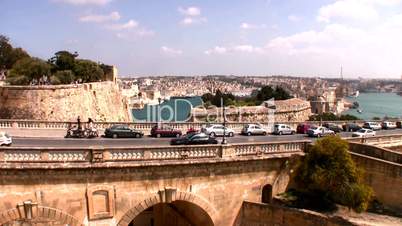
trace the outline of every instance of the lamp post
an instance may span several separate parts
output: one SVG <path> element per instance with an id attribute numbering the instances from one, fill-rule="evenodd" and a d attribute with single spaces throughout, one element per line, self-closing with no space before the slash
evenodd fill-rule
<path id="1" fill-rule="evenodd" d="M 160 109 L 161 100 L 162 100 L 159 96 L 158 100 L 158 104 L 157 115 L 157 124 L 159 128 L 160 126 L 160 120 L 161 117 L 160 112 L 161 114 Z"/>
<path id="2" fill-rule="evenodd" d="M 221 98 L 222 113 L 223 119 L 223 138 L 221 144 L 227 144 L 226 135 L 226 124 L 225 109 L 223 98 Z"/>

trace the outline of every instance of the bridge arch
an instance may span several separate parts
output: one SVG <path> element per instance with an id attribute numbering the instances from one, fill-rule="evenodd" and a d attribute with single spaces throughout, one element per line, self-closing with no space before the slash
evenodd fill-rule
<path id="1" fill-rule="evenodd" d="M 29 201 L 17 205 L 17 207 L 12 209 L 7 210 L 0 213 L 0 225 L 5 226 L 12 226 L 16 224 L 20 226 L 20 223 L 44 223 L 49 222 L 62 224 L 70 226 L 83 226 L 83 224 L 77 219 L 73 216 L 59 209 L 54 208 L 45 206 L 38 205 Z"/>
<path id="2" fill-rule="evenodd" d="M 212 226 L 217 225 L 217 211 L 208 201 L 201 197 L 193 193 L 181 191 L 171 188 L 166 188 L 161 190 L 156 193 L 149 196 L 149 197 L 138 203 L 132 208 L 126 212 L 120 219 L 117 226 L 128 226 L 135 218 L 148 209 L 160 204 L 164 204 L 187 203 L 193 205 L 206 213 L 206 214 L 210 219 Z"/>

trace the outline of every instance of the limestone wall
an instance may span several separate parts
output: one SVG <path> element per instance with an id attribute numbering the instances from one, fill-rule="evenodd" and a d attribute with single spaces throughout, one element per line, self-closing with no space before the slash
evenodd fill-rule
<path id="1" fill-rule="evenodd" d="M 100 82 L 93 83 L 74 85 L 44 86 L 6 86 L 0 87 L 0 119 L 27 119 L 55 121 L 75 121 L 78 115 L 84 121 L 90 117 L 96 121 L 130 121 L 130 116 L 127 102 L 121 94 L 117 85 L 113 82 Z"/>
<path id="2" fill-rule="evenodd" d="M 193 203 L 205 211 L 212 218 L 214 226 L 228 226 L 232 225 L 241 208 L 244 199 L 256 202 L 261 201 L 262 187 L 267 184 L 274 184 L 287 158 L 273 158 L 265 160 L 196 164 L 190 162 L 177 165 L 173 163 L 150 166 L 130 167 L 126 164 L 122 163 L 120 167 L 92 168 L 83 164 L 82 169 L 21 169 L 30 166 L 26 165 L 20 169 L 1 169 L 0 174 L 0 187 L 2 200 L 0 204 L 0 224 L 12 219 L 19 218 L 16 214 L 15 208 L 25 201 L 30 200 L 40 206 L 57 209 L 56 213 L 49 213 L 48 219 L 59 214 L 63 217 L 70 215 L 80 224 L 69 224 L 92 226 L 104 225 L 111 226 L 125 226 L 141 212 L 154 205 L 162 202 L 167 203 L 177 200 Z M 206 226 L 202 224 L 195 224 L 199 226 Z"/>
<path id="3" fill-rule="evenodd" d="M 350 143 L 349 145 L 353 159 L 359 167 L 363 168 L 365 172 L 365 182 L 373 188 L 375 197 L 378 200 L 386 207 L 397 212 L 402 212 L 402 158 L 400 153 L 387 149 L 365 144 L 355 143 Z"/>
<path id="4" fill-rule="evenodd" d="M 355 225 L 341 218 L 331 217 L 311 211 L 295 209 L 278 206 L 268 204 L 245 202 L 243 204 L 235 226 L 263 225 L 266 226 L 351 226 Z"/>

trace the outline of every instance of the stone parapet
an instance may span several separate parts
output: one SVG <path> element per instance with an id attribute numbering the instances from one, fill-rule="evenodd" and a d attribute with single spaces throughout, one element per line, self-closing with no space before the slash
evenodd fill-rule
<path id="1" fill-rule="evenodd" d="M 0 119 L 0 128 L 7 129 L 7 128 L 20 129 L 67 129 L 69 125 L 77 121 L 60 120 L 62 121 L 52 120 L 27 120 L 5 119 Z M 113 125 L 120 124 L 124 124 L 129 126 L 130 128 L 145 132 L 149 132 L 153 126 L 154 126 L 158 123 L 154 122 L 137 122 L 123 121 L 125 122 L 111 121 L 103 122 L 95 121 L 95 127 L 102 130 L 107 128 Z M 318 125 L 325 123 L 333 123 L 338 125 L 342 125 L 346 123 L 356 123 L 362 125 L 365 121 L 360 120 L 358 121 L 308 121 L 310 122 L 302 121 L 275 121 L 271 122 L 265 121 L 259 123 L 262 127 L 268 129 L 266 130 L 271 131 L 273 124 L 277 123 L 289 125 L 296 130 L 297 125 L 301 123 L 308 123 Z M 191 128 L 198 129 L 209 124 L 218 124 L 223 122 L 210 123 L 202 122 L 163 122 L 163 124 L 167 125 L 173 128 L 182 130 L 184 132 Z M 252 123 L 252 124 L 257 123 L 254 121 L 246 121 L 242 122 L 232 122 L 226 123 L 227 127 L 233 129 L 237 132 L 240 132 L 244 125 Z M 359 138 L 354 138 L 350 140 L 359 140 Z"/>
<path id="2" fill-rule="evenodd" d="M 120 148 L 105 148 L 101 147 L 83 148 L 28 148 L 10 147 L 0 149 L 0 168 L 7 169 L 14 168 L 23 169 L 32 167 L 35 168 L 70 168 L 93 167 L 95 168 L 102 167 L 142 166 L 152 164 L 160 165 L 169 164 L 212 162 L 239 160 L 247 160 L 255 158 L 265 158 L 278 157 L 282 154 L 303 153 L 310 141 L 295 141 L 293 142 L 280 142 L 264 143 L 242 144 L 220 145 L 179 146 L 142 147 Z"/>

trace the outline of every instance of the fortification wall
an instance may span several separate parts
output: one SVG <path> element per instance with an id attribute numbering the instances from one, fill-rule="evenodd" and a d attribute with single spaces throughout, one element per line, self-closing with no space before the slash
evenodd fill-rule
<path id="1" fill-rule="evenodd" d="M 68 121 L 75 120 L 79 115 L 83 121 L 90 117 L 96 121 L 130 121 L 131 117 L 129 113 L 127 102 L 121 94 L 117 85 L 113 82 L 99 82 L 97 83 L 91 83 L 74 85 L 40 86 L 6 86 L 0 87 L 0 118 L 5 119 L 22 119 L 60 121 Z"/>
<path id="2" fill-rule="evenodd" d="M 357 164 L 359 166 L 363 168 L 365 172 L 365 182 L 373 188 L 376 199 L 383 203 L 385 207 L 398 212 L 402 211 L 402 164 L 399 163 L 400 157 L 397 153 L 381 148 L 370 145 L 354 143 L 350 143 L 352 158 Z"/>
<path id="3" fill-rule="evenodd" d="M 312 211 L 289 208 L 285 207 L 266 204 L 249 202 L 245 201 L 242 206 L 240 213 L 234 226 L 262 225 L 271 226 L 354 226 L 355 224 L 348 222 L 348 221 L 338 217 L 329 217 L 325 215 Z"/>

